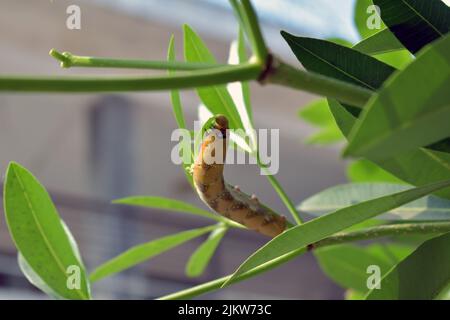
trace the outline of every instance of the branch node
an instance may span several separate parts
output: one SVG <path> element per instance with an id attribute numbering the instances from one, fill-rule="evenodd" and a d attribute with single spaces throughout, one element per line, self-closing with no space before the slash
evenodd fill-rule
<path id="1" fill-rule="evenodd" d="M 278 67 L 279 63 L 277 59 L 273 55 L 269 53 L 267 56 L 264 66 L 264 68 L 261 73 L 257 79 L 258 82 L 262 85 L 266 84 L 271 75 L 273 75 L 276 71 Z"/>

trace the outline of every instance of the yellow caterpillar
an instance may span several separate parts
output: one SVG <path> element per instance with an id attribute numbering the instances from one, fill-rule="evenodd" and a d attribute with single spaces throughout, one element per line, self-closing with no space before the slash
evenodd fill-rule
<path id="1" fill-rule="evenodd" d="M 217 115 L 212 126 L 213 129 L 206 133 L 201 145 L 201 149 L 195 161 L 193 168 L 193 178 L 196 189 L 201 199 L 212 209 L 216 212 L 251 229 L 268 236 L 275 237 L 284 231 L 286 227 L 286 217 L 278 215 L 265 206 L 259 203 L 258 199 L 254 196 L 251 197 L 240 191 L 238 187 L 234 187 L 226 183 L 223 176 L 224 165 L 226 154 L 228 121 L 226 117 L 222 115 Z M 221 161 L 215 161 L 217 152 L 220 152 L 219 156 Z"/>

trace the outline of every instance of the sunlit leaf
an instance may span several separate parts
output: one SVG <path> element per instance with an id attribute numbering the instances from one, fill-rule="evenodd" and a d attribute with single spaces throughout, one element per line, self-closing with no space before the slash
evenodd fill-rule
<path id="1" fill-rule="evenodd" d="M 225 234 L 228 229 L 227 227 L 219 227 L 211 232 L 210 236 L 197 249 L 191 256 L 186 266 L 186 274 L 191 277 L 196 277 L 201 275 L 204 271 L 208 265 L 217 248 Z"/>
<path id="2" fill-rule="evenodd" d="M 425 300 L 438 298 L 443 292 L 447 290 L 450 284 L 450 232 L 446 234 L 436 237 L 427 241 L 421 245 L 411 254 L 398 264 L 387 274 L 381 280 L 381 285 L 380 289 L 374 289 L 369 292 L 367 299 L 372 300 L 379 300 L 383 299 L 396 300 Z"/>
<path id="3" fill-rule="evenodd" d="M 430 144 L 450 136 L 450 44 L 450 36 L 446 36 L 426 49 L 419 55 L 417 59 L 402 71 L 396 73 L 375 97 L 369 101 L 355 126 L 349 136 L 349 144 L 345 152 L 346 155 L 359 156 L 364 156 L 370 159 L 385 159 L 403 152 Z"/>
<path id="4" fill-rule="evenodd" d="M 236 106 L 225 85 L 217 85 L 217 86 L 197 88 L 197 92 L 202 102 L 214 115 L 223 114 L 228 117 L 230 128 L 235 129 L 239 128 L 243 129 L 243 125 Z M 184 28 L 184 54 L 187 62 L 201 62 L 216 63 L 216 60 L 203 41 L 189 26 L 185 25 Z"/>
<path id="5" fill-rule="evenodd" d="M 436 191 L 450 187 L 450 180 L 447 180 L 397 193 L 367 201 L 338 210 L 334 212 L 309 221 L 303 224 L 290 228 L 270 241 L 250 256 L 236 271 L 232 276 L 224 285 L 231 283 L 238 276 L 252 269 L 284 255 L 296 251 L 300 250 L 310 244 L 323 239 L 326 237 L 369 219 L 427 195 Z"/>
<path id="6" fill-rule="evenodd" d="M 347 175 L 349 179 L 353 182 L 379 182 L 400 183 L 404 183 L 400 179 L 368 160 L 364 159 L 360 159 L 350 164 L 347 168 Z"/>
<path id="7" fill-rule="evenodd" d="M 125 198 L 122 199 L 114 200 L 113 203 L 127 205 L 144 207 L 170 211 L 184 213 L 192 214 L 215 220 L 220 221 L 222 220 L 222 218 L 207 211 L 185 202 L 178 200 L 168 198 L 153 196 L 133 196 Z"/>
<path id="8" fill-rule="evenodd" d="M 92 282 L 97 281 L 127 269 L 143 262 L 151 258 L 169 250 L 186 242 L 207 233 L 215 228 L 215 226 L 208 227 L 184 231 L 179 233 L 154 240 L 147 243 L 141 244 L 131 248 L 118 256 L 106 262 L 98 267 L 91 273 L 90 278 Z"/>
<path id="9" fill-rule="evenodd" d="M 33 175 L 28 170 L 16 163 L 11 162 L 7 170 L 4 191 L 4 208 L 10 233 L 19 252 L 26 263 L 21 264 L 26 276 L 42 289 L 48 288 L 47 293 L 55 293 L 51 295 L 67 299 L 90 299 L 89 285 L 82 262 L 71 241 L 73 240 L 65 228 L 49 195 L 45 189 Z M 72 285 L 68 285 L 72 280 L 76 280 Z M 77 274 L 73 275 L 72 268 Z M 77 277 L 72 279 L 71 275 Z"/>
<path id="10" fill-rule="evenodd" d="M 324 214 L 350 206 L 354 204 L 410 189 L 405 185 L 401 185 L 386 183 L 354 183 L 335 186 L 322 191 L 306 199 L 299 205 L 298 209 L 311 215 L 320 216 Z M 422 220 L 427 221 L 450 220 L 450 200 L 448 200 L 429 195 L 400 207 L 394 208 L 385 214 L 378 216 L 377 219 L 398 220 Z"/>

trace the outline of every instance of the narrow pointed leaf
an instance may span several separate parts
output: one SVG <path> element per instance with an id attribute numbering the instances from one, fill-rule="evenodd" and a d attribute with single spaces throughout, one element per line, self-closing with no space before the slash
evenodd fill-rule
<path id="1" fill-rule="evenodd" d="M 327 41 L 323 40 L 304 37 L 296 37 L 286 32 L 282 31 L 282 35 L 291 48 L 297 58 L 307 70 L 311 71 L 374 90 L 380 87 L 383 82 L 396 70 L 368 55 L 366 55 L 356 50 Z"/>
<path id="2" fill-rule="evenodd" d="M 384 22 L 400 41 L 410 52 L 415 53 L 428 44 L 443 36 L 450 31 L 450 9 L 442 0 L 373 0 L 373 3 L 379 7 L 381 16 Z"/>
<path id="3" fill-rule="evenodd" d="M 367 299 L 372 300 L 429 300 L 438 298 L 442 293 L 450 284 L 450 232 L 446 234 L 436 237 L 427 241 L 421 245 L 411 254 L 398 264 L 386 275 L 381 280 L 381 288 L 372 290 L 367 294 Z"/>
<path id="4" fill-rule="evenodd" d="M 328 104 L 326 99 L 322 99 L 314 101 L 303 108 L 299 111 L 299 116 L 304 120 L 316 126 L 321 129 L 316 133 L 312 135 L 307 138 L 306 143 L 323 145 L 337 142 L 343 139 L 343 136 L 338 127 L 329 108 Z"/>
<path id="5" fill-rule="evenodd" d="M 415 188 L 398 193 L 367 201 L 345 208 L 336 211 L 327 215 L 325 215 L 289 229 L 270 241 L 254 253 L 240 266 L 229 280 L 224 285 L 231 283 L 238 276 L 252 269 L 291 252 L 302 249 L 308 245 L 340 231 L 398 207 L 427 195 L 436 191 L 450 187 L 450 180 L 447 180 L 425 186 Z"/>
<path id="6" fill-rule="evenodd" d="M 89 285 L 83 264 L 72 246 L 70 237 L 66 231 L 55 207 L 48 193 L 35 177 L 27 169 L 14 162 L 8 166 L 4 190 L 4 206 L 8 227 L 13 240 L 19 252 L 35 275 L 39 277 L 40 281 L 59 297 L 66 299 L 90 299 Z M 79 280 L 74 287 L 67 285 L 71 280 L 71 268 L 76 269 Z"/>
<path id="7" fill-rule="evenodd" d="M 208 227 L 190 230 L 161 238 L 133 247 L 116 257 L 104 263 L 93 271 L 90 276 L 91 281 L 94 282 L 122 271 L 141 263 L 151 258 L 169 250 L 186 242 L 202 235 L 214 229 L 215 226 Z"/>
<path id="8" fill-rule="evenodd" d="M 368 160 L 364 159 L 360 159 L 350 164 L 347 168 L 347 176 L 350 181 L 355 182 L 384 182 L 401 184 L 405 183 L 395 176 L 374 163 Z"/>
<path id="9" fill-rule="evenodd" d="M 363 40 L 356 44 L 353 48 L 358 51 L 369 55 L 373 55 L 378 54 L 395 51 L 402 50 L 405 48 L 400 41 L 395 37 L 389 29 L 384 29 Z"/>
<path id="10" fill-rule="evenodd" d="M 424 185 L 444 179 L 450 179 L 450 153 L 437 150 L 433 150 L 429 148 L 417 148 L 388 159 L 372 161 L 385 170 L 393 174 L 401 180 L 417 186 Z M 345 136 L 348 136 L 352 128 L 359 120 L 342 105 L 335 100 L 329 99 L 329 105 L 337 124 Z M 450 200 L 450 190 L 442 190 L 435 193 L 437 195 Z"/>
<path id="11" fill-rule="evenodd" d="M 395 74 L 375 97 L 368 104 L 361 115 L 360 119 L 349 135 L 349 144 L 345 152 L 346 155 L 359 156 L 364 156 L 371 159 L 384 159 L 403 152 L 430 144 L 450 136 L 450 44 L 450 34 L 434 44 L 420 54 L 417 59 L 402 71 Z"/>
<path id="12" fill-rule="evenodd" d="M 119 204 L 152 208 L 170 211 L 184 213 L 192 214 L 215 220 L 222 221 L 221 217 L 213 214 L 212 213 L 185 202 L 178 200 L 168 198 L 152 196 L 133 196 L 125 198 L 121 199 L 115 200 L 112 203 Z"/>
<path id="13" fill-rule="evenodd" d="M 208 265 L 217 248 L 225 234 L 228 228 L 224 227 L 219 227 L 211 232 L 211 233 L 207 240 L 198 247 L 196 251 L 192 254 L 186 266 L 186 274 L 191 277 L 196 277 L 201 275 L 204 271 Z"/>
<path id="14" fill-rule="evenodd" d="M 354 183 L 335 186 L 322 191 L 304 200 L 298 207 L 299 210 L 315 216 L 320 216 L 352 205 L 358 203 L 390 194 L 407 190 L 409 187 L 405 185 L 401 185 L 386 183 Z M 377 217 L 378 219 L 395 220 L 435 221 L 444 220 L 450 220 L 450 200 L 440 198 L 430 195 L 411 202 L 400 207 L 395 208 L 384 214 Z"/>
<path id="15" fill-rule="evenodd" d="M 228 117 L 230 128 L 234 129 L 243 128 L 243 126 L 236 107 L 230 95 L 227 90 L 225 85 L 219 85 L 217 86 L 197 88 L 197 92 L 202 102 L 214 114 L 223 114 Z M 203 41 L 189 26 L 185 25 L 184 28 L 184 54 L 187 62 L 200 62 L 215 63 L 216 60 Z"/>

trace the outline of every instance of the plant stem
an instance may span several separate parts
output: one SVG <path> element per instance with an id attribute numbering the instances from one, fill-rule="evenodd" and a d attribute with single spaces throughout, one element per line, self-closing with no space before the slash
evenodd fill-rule
<path id="1" fill-rule="evenodd" d="M 268 50 L 263 37 L 257 15 L 256 14 L 251 4 L 250 0 L 241 0 L 242 4 L 242 14 L 241 18 L 243 19 L 246 26 L 247 26 L 246 31 L 250 34 L 248 34 L 252 48 L 257 59 L 260 64 L 265 64 L 268 56 Z"/>
<path id="2" fill-rule="evenodd" d="M 278 194 L 280 198 L 283 202 L 286 207 L 289 211 L 295 221 L 298 225 L 303 223 L 303 222 L 295 206 L 278 181 L 270 172 L 266 167 L 261 161 L 258 155 L 257 158 L 257 163 L 259 167 L 263 169 L 266 173 L 268 173 L 266 176 L 269 181 L 274 189 Z"/>
<path id="3" fill-rule="evenodd" d="M 223 67 L 227 65 L 204 63 L 194 63 L 174 61 L 160 61 L 138 60 L 121 59 L 98 57 L 80 56 L 74 55 L 68 52 L 61 53 L 54 49 L 51 49 L 50 55 L 60 61 L 63 68 L 78 67 L 103 68 L 119 68 L 142 69 L 167 70 L 174 70 L 187 71 L 219 67 Z"/>
<path id="4" fill-rule="evenodd" d="M 0 76 L 0 91 L 21 92 L 106 92 L 149 91 L 178 89 L 184 89 L 224 84 L 239 81 L 246 81 L 256 79 L 259 75 L 262 69 L 259 65 L 248 63 L 244 64 L 213 68 L 161 76 L 151 77 L 144 76 L 136 77 L 32 77 L 10 76 Z"/>
<path id="5" fill-rule="evenodd" d="M 409 235 L 417 234 L 421 235 L 428 234 L 440 234 L 450 232 L 450 222 L 431 222 L 427 223 L 410 223 L 378 226 L 347 233 L 339 233 L 324 239 L 307 247 L 311 249 L 349 242 L 371 239 L 388 236 Z M 230 275 L 184 290 L 158 298 L 162 300 L 188 299 L 219 289 L 233 275 Z M 233 284 L 244 280 L 270 270 L 306 252 L 308 248 L 303 247 L 270 261 L 251 270 L 237 277 Z"/>
<path id="6" fill-rule="evenodd" d="M 349 83 L 332 78 L 323 76 L 319 74 L 304 71 L 282 62 L 279 61 L 275 62 L 274 70 L 269 74 L 265 80 L 265 82 L 289 87 L 306 91 L 331 98 L 334 98 L 342 102 L 358 107 L 363 107 L 372 95 L 373 92 L 365 88 L 350 84 Z"/>
<path id="7" fill-rule="evenodd" d="M 411 235 L 438 234 L 445 233 L 450 231 L 450 222 L 424 222 L 422 223 L 403 223 L 388 225 L 384 225 L 367 228 L 347 233 L 338 233 L 330 237 L 317 242 L 311 246 L 315 248 L 355 241 L 391 236 Z"/>
<path id="8" fill-rule="evenodd" d="M 184 72 L 175 74 L 150 77 L 146 76 L 122 77 L 50 77 L 29 77 L 9 75 L 0 76 L 0 91 L 19 92 L 118 92 L 166 90 L 177 89 L 186 89 L 224 84 L 232 82 L 240 82 L 259 79 L 261 72 L 261 65 L 257 63 L 246 63 L 238 65 L 230 65 Z M 328 77 L 300 70 L 281 62 L 276 62 L 280 64 L 266 77 L 265 82 L 286 86 L 333 98 L 345 103 L 360 107 L 364 106 L 372 94 L 370 90 Z"/>

